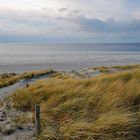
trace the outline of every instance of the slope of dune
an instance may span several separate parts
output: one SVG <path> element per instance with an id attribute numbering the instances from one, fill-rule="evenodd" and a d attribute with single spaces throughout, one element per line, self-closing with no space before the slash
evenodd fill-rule
<path id="1" fill-rule="evenodd" d="M 92 139 L 99 140 L 126 140 L 133 139 L 135 140 L 140 139 L 139 133 L 140 127 L 140 69 L 135 70 L 130 70 L 121 72 L 106 74 L 101 75 L 94 78 L 82 79 L 66 77 L 64 78 L 51 78 L 47 80 L 41 80 L 32 85 L 27 88 L 17 90 L 14 94 L 7 98 L 8 101 L 12 107 L 18 110 L 26 112 L 33 112 L 35 104 L 41 104 L 41 116 L 42 132 L 39 139 L 42 140 L 50 139 L 51 140 L 88 140 Z"/>

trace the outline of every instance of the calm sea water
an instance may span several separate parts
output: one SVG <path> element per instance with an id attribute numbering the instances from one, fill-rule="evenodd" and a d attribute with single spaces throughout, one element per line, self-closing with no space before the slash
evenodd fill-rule
<path id="1" fill-rule="evenodd" d="M 21 72 L 31 70 L 40 69 L 51 68 L 59 70 L 71 70 L 81 68 L 92 67 L 90 66 L 111 65 L 134 64 L 140 64 L 140 43 L 134 44 L 135 43 L 131 44 L 68 44 L 34 44 L 0 44 L 0 72 Z"/>

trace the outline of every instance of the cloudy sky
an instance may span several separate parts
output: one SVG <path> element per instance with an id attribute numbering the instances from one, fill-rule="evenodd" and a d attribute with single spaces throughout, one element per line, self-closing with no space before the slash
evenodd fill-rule
<path id="1" fill-rule="evenodd" d="M 60 43 L 83 43 L 112 42 L 140 42 L 140 0 L 0 0 L 0 42 L 37 42 Z"/>

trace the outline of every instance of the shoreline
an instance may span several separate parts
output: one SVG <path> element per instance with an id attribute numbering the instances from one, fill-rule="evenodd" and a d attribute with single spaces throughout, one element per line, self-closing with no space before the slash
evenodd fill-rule
<path id="1" fill-rule="evenodd" d="M 90 68 L 91 67 L 96 67 L 107 66 L 105 67 L 112 66 L 117 66 L 134 65 L 139 65 L 140 63 L 140 62 L 136 62 L 132 63 L 131 62 L 129 63 L 117 62 L 115 63 L 102 63 L 96 64 L 92 63 L 94 64 L 89 63 L 85 64 L 82 63 L 78 65 L 77 63 L 73 64 L 71 63 L 59 64 L 61 63 L 47 64 L 43 63 L 29 64 L 22 64 L 6 65 L 1 65 L 0 63 L 0 74 L 7 73 L 21 73 L 30 71 L 46 69 L 53 69 L 57 71 L 62 71 L 69 72 L 77 70 L 81 70 Z"/>

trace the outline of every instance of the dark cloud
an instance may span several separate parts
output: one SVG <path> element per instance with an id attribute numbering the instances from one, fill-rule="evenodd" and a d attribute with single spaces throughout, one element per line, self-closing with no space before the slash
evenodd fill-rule
<path id="1" fill-rule="evenodd" d="M 82 15 L 80 14 L 83 12 L 77 9 L 73 9 L 65 8 L 61 8 L 57 10 L 61 13 L 59 14 L 64 14 L 62 13 L 67 14 L 68 17 L 72 17 L 70 16 L 75 17 Z"/>
<path id="2" fill-rule="evenodd" d="M 130 32 L 140 32 L 140 20 L 123 21 L 115 21 L 114 19 L 110 19 L 105 21 L 97 19 L 90 19 L 83 17 L 79 17 L 77 21 L 77 22 L 81 28 L 80 29 L 84 31 L 90 32 L 94 32 L 109 33 Z"/>
<path id="3" fill-rule="evenodd" d="M 80 10 L 76 9 L 71 11 L 75 14 L 80 14 L 82 12 Z"/>
<path id="4" fill-rule="evenodd" d="M 59 12 L 64 12 L 68 10 L 67 8 L 61 8 L 60 7 Z"/>

